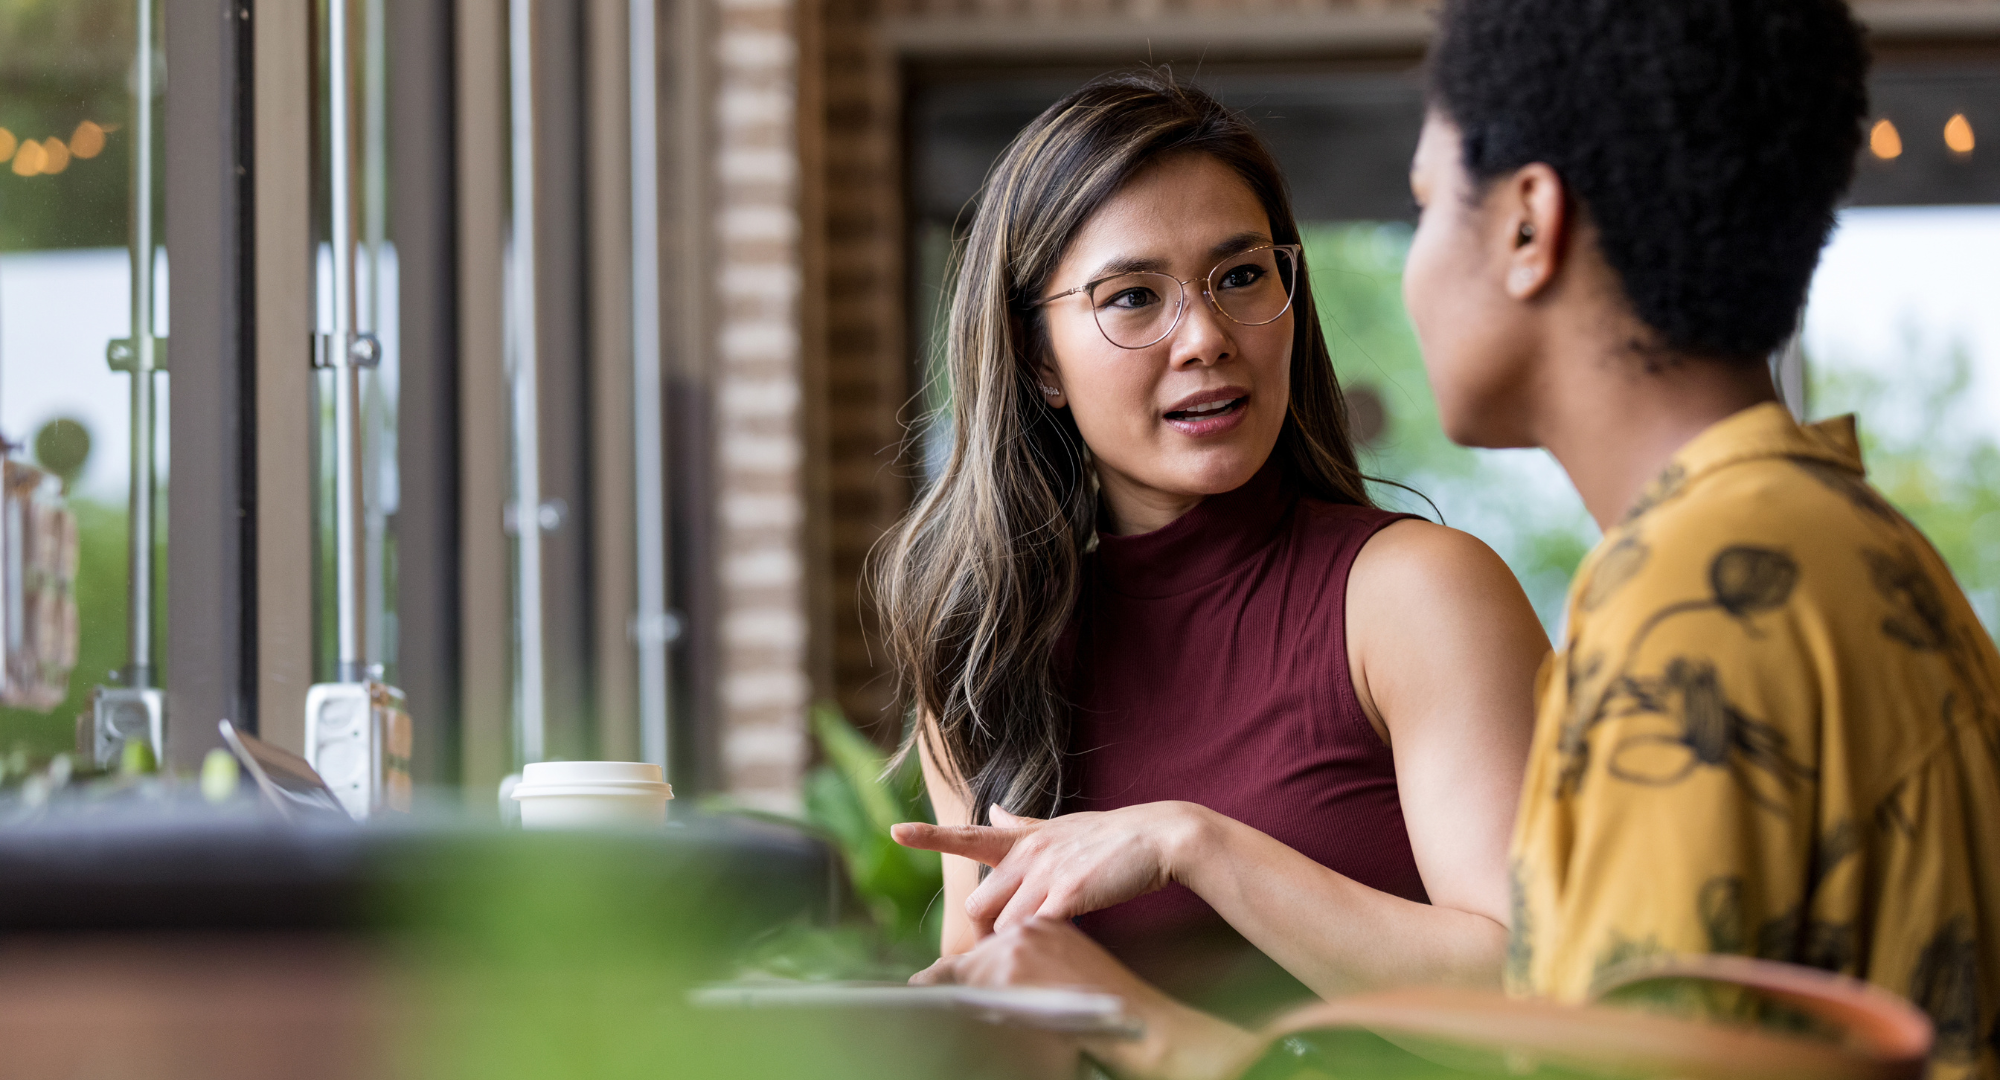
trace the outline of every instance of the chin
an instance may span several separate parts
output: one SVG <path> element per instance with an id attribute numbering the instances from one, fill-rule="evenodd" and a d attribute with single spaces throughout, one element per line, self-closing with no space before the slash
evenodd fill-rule
<path id="1" fill-rule="evenodd" d="M 1512 409 L 1497 405 L 1476 405 L 1451 407 L 1439 402 L 1439 423 L 1449 439 L 1461 446 L 1484 449 L 1507 449 L 1529 447 L 1538 445 L 1518 430 L 1518 417 Z"/>
<path id="2" fill-rule="evenodd" d="M 1201 455 L 1181 470 L 1182 489 L 1191 494 L 1216 495 L 1237 489 L 1250 481 L 1276 448 L 1267 448 L 1261 454 L 1248 447 L 1218 447 Z"/>
<path id="3" fill-rule="evenodd" d="M 1461 446 L 1477 448 L 1495 448 L 1477 418 L 1477 410 L 1459 409 L 1447 409 L 1441 401 L 1439 408 L 1439 420 L 1442 430 L 1453 443 Z"/>

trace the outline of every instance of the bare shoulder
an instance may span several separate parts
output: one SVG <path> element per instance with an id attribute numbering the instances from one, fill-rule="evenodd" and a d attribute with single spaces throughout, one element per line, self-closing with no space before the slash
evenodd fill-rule
<path id="1" fill-rule="evenodd" d="M 1507 565 L 1484 542 L 1464 532 L 1423 521 L 1404 520 L 1381 529 L 1360 551 L 1349 577 L 1346 610 L 1350 671 L 1365 711 L 1392 729 L 1404 729 L 1443 709 L 1492 714 L 1498 701 L 1514 703 L 1503 711 L 1524 729 L 1530 718 L 1533 675 L 1550 649 L 1547 637 L 1527 597 Z"/>
<path id="2" fill-rule="evenodd" d="M 1405 519 L 1384 527 L 1367 542 L 1355 559 L 1348 583 L 1349 607 L 1414 606 L 1434 615 L 1457 610 L 1468 614 L 1497 605 L 1533 614 L 1524 592 L 1504 561 L 1478 538 L 1459 530 L 1421 520 Z"/>

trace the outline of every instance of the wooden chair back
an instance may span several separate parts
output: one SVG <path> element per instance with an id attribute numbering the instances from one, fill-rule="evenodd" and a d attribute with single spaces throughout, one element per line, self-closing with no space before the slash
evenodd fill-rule
<path id="1" fill-rule="evenodd" d="M 1841 1033 L 1834 1042 L 1720 1023 L 1698 1021 L 1600 1004 L 1572 1005 L 1452 988 L 1408 988 L 1319 1002 L 1283 1016 L 1263 1032 L 1271 1043 L 1317 1031 L 1364 1029 L 1436 1062 L 1479 1054 L 1506 1073 L 1523 1077 L 1543 1070 L 1615 1080 L 1921 1080 L 1933 1032 L 1928 1018 L 1907 1001 L 1861 981 L 1812 969 L 1738 957 L 1697 956 L 1650 960 L 1613 970 L 1600 985 L 1599 996 L 1662 980 L 1693 980 L 1739 986 L 1764 994 Z"/>

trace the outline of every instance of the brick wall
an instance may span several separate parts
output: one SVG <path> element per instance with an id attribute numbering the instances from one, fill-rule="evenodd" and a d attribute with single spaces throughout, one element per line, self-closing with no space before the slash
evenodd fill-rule
<path id="1" fill-rule="evenodd" d="M 804 510 L 800 309 L 801 259 L 796 109 L 799 53 L 792 0 L 716 0 L 713 188 L 716 271 L 714 408 L 718 502 L 716 538 L 721 668 L 717 696 L 725 715 L 720 745 L 727 789 L 745 803 L 773 810 L 792 808 L 806 751 L 802 717 L 811 692 L 807 671 L 806 576 L 802 545 Z"/>
<path id="2" fill-rule="evenodd" d="M 902 237 L 895 72 L 873 29 L 881 6 L 876 0 L 825 0 L 819 34 L 821 57 L 819 184 L 823 195 L 820 218 L 822 334 L 817 342 L 825 369 L 823 514 L 826 520 L 822 632 L 827 633 L 828 692 L 857 723 L 876 728 L 885 743 L 899 734 L 893 718 L 884 719 L 891 689 L 869 646 L 874 614 L 861 595 L 863 562 L 872 544 L 892 525 L 909 502 L 908 465 L 896 452 L 905 435 L 898 416 L 910 394 L 901 271 Z"/>

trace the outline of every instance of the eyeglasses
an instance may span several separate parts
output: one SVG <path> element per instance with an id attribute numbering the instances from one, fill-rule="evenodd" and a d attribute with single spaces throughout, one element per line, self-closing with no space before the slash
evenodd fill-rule
<path id="1" fill-rule="evenodd" d="M 1030 307 L 1044 306 L 1077 293 L 1086 293 L 1099 330 L 1112 345 L 1131 350 L 1146 348 L 1168 337 L 1177 327 L 1187 308 L 1186 287 L 1192 283 L 1161 272 L 1131 272 L 1101 278 L 1032 303 Z M 1276 321 L 1290 308 L 1296 286 L 1301 244 L 1259 245 L 1222 259 L 1203 279 L 1202 294 L 1221 315 L 1243 326 L 1260 326 Z"/>

